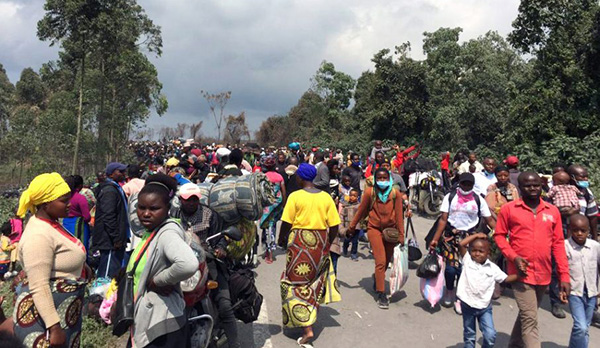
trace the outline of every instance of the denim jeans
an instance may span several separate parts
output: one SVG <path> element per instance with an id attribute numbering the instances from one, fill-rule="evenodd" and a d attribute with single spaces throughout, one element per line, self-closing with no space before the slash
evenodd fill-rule
<path id="1" fill-rule="evenodd" d="M 455 286 L 455 284 L 457 284 L 459 278 L 462 271 L 462 266 L 458 267 L 454 267 L 446 265 L 444 273 L 446 286 L 447 290 L 454 290 Z"/>
<path id="2" fill-rule="evenodd" d="M 587 348 L 589 343 L 589 327 L 590 327 L 597 300 L 597 296 L 589 297 L 587 295 L 587 291 L 585 291 L 583 296 L 570 295 L 568 299 L 570 309 L 573 319 L 573 326 L 570 337 L 569 344 L 569 348 Z"/>
<path id="3" fill-rule="evenodd" d="M 497 333 L 494 327 L 493 320 L 492 307 L 491 302 L 486 309 L 476 309 L 469 306 L 461 300 L 461 305 L 463 320 L 463 330 L 464 348 L 474 348 L 476 344 L 476 322 L 479 322 L 479 327 L 483 337 L 483 348 L 493 347 L 495 343 Z"/>
<path id="4" fill-rule="evenodd" d="M 344 255 L 347 254 L 350 244 L 351 242 L 351 255 L 356 256 L 357 254 L 358 248 L 359 234 L 361 233 L 356 233 L 350 238 L 345 238 L 343 241 L 343 251 Z"/>
<path id="5" fill-rule="evenodd" d="M 127 266 L 124 264 L 125 252 L 125 248 L 117 250 L 100 250 L 100 260 L 99 265 L 97 271 L 97 277 L 105 277 L 110 279 L 115 277 L 119 272 L 121 268 Z"/>

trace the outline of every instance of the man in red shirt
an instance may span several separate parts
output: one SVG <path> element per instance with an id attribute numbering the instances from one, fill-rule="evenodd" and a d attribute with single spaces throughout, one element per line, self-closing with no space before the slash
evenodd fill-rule
<path id="1" fill-rule="evenodd" d="M 521 191 L 522 199 L 505 204 L 499 213 L 494 238 L 498 246 L 508 261 L 508 274 L 519 274 L 519 281 L 513 285 L 514 295 L 519 309 L 519 313 L 512 331 L 509 347 L 541 347 L 537 319 L 537 310 L 542 300 L 544 294 L 551 280 L 552 266 L 552 255 L 555 259 L 560 282 L 561 299 L 569 295 L 570 287 L 569 268 L 564 243 L 561 218 L 558 208 L 541 200 L 541 178 L 535 172 L 522 172 L 517 179 Z M 506 240 L 509 235 L 511 240 Z"/>

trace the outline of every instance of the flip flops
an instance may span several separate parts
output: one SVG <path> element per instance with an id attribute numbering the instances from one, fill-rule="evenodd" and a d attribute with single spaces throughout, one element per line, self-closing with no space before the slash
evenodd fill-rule
<path id="1" fill-rule="evenodd" d="M 300 342 L 302 339 L 302 337 L 299 337 L 297 340 L 298 345 L 302 348 L 313 348 L 313 345 L 309 343 L 307 343 L 301 344 Z"/>

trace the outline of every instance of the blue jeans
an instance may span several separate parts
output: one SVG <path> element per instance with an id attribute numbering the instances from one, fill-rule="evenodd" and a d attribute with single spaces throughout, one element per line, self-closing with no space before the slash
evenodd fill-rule
<path id="1" fill-rule="evenodd" d="M 356 256 L 357 254 L 358 249 L 359 235 L 361 233 L 356 233 L 350 238 L 345 238 L 343 241 L 343 251 L 344 255 L 347 254 L 350 244 L 351 242 L 351 255 Z"/>
<path id="2" fill-rule="evenodd" d="M 571 295 L 568 297 L 570 310 L 573 318 L 573 326 L 570 337 L 569 344 L 569 348 L 587 348 L 589 343 L 589 329 L 597 300 L 597 296 L 589 297 L 587 295 L 587 291 L 584 291 L 584 296 L 579 296 Z"/>
<path id="3" fill-rule="evenodd" d="M 457 284 L 459 278 L 462 271 L 462 266 L 458 267 L 454 267 L 446 265 L 444 273 L 446 286 L 447 290 L 454 290 L 455 286 L 455 284 Z"/>
<path id="4" fill-rule="evenodd" d="M 493 320 L 492 307 L 491 302 L 486 309 L 476 309 L 469 306 L 461 300 L 461 305 L 463 320 L 463 330 L 464 348 L 474 348 L 476 343 L 476 322 L 479 322 L 479 327 L 483 337 L 483 348 L 493 347 L 495 343 L 497 333 L 494 327 Z"/>
<path id="5" fill-rule="evenodd" d="M 98 278 L 105 277 L 111 279 L 115 277 L 118 273 L 122 267 L 127 266 L 124 263 L 125 249 L 121 249 L 117 250 L 100 250 L 101 255 L 99 265 L 96 273 Z"/>

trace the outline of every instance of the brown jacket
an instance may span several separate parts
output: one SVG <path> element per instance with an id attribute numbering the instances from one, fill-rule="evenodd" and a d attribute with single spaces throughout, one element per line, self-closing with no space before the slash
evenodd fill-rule
<path id="1" fill-rule="evenodd" d="M 382 203 L 376 196 L 374 203 L 370 203 L 375 196 L 373 193 L 373 187 L 367 187 L 364 192 L 359 208 L 350 225 L 351 228 L 355 228 L 360 221 L 368 215 L 368 229 L 374 229 L 382 231 L 386 228 L 395 228 L 399 230 L 400 236 L 404 237 L 403 212 L 403 204 L 402 193 L 395 188 L 392 190 L 396 191 L 391 193 L 386 203 Z"/>

